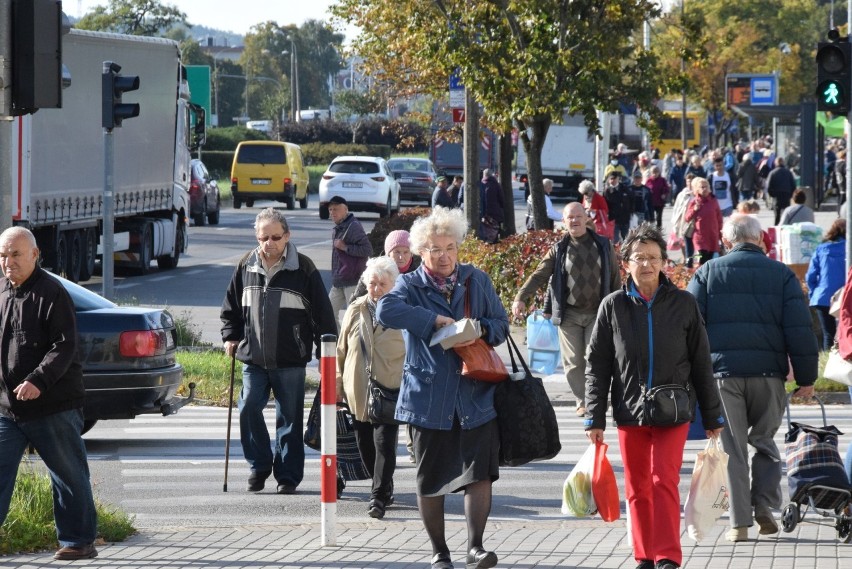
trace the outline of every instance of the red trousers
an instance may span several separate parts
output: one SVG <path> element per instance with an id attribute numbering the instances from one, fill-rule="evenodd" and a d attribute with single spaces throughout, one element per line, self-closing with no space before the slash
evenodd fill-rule
<path id="1" fill-rule="evenodd" d="M 635 559 L 639 561 L 644 560 L 658 561 L 668 559 L 680 565 L 682 561 L 682 552 L 680 540 L 681 528 L 681 507 L 678 487 L 685 443 L 689 427 L 689 423 L 672 427 L 630 426 L 617 427 L 625 475 L 625 494 L 628 505 Z"/>

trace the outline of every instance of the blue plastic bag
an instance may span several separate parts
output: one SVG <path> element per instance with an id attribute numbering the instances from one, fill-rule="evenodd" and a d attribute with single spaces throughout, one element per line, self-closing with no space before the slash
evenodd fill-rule
<path id="1" fill-rule="evenodd" d="M 547 375 L 553 374 L 560 360 L 560 348 L 557 328 L 553 325 L 549 319 L 544 318 L 541 311 L 537 310 L 530 314 L 527 320 L 527 337 L 528 357 L 530 364 L 530 368 L 540 373 Z"/>

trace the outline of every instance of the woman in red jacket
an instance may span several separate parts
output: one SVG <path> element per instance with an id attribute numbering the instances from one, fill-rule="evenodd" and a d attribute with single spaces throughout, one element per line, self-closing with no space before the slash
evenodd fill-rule
<path id="1" fill-rule="evenodd" d="M 695 227 L 692 239 L 694 248 L 698 255 L 699 265 L 713 258 L 713 254 L 720 252 L 720 240 L 723 217 L 717 200 L 710 190 L 709 182 L 705 178 L 697 177 L 691 181 L 691 188 L 695 197 L 687 209 L 684 218 L 687 223 L 694 219 Z"/>
<path id="2" fill-rule="evenodd" d="M 579 185 L 579 191 L 582 197 L 582 204 L 588 215 L 590 220 L 594 224 L 593 229 L 599 235 L 612 239 L 614 232 L 614 223 L 609 220 L 609 214 L 608 205 L 605 198 L 595 190 L 594 184 L 587 180 L 583 180 Z"/>
<path id="3" fill-rule="evenodd" d="M 645 184 L 649 189 L 651 206 L 655 216 L 656 224 L 658 228 L 662 228 L 662 212 L 670 192 L 670 187 L 665 178 L 661 177 L 660 168 L 655 165 L 650 168 L 650 174 Z"/>

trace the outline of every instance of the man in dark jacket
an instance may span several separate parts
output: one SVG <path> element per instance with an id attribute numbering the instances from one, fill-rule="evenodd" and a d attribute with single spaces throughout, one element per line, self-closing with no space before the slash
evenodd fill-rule
<path id="1" fill-rule="evenodd" d="M 60 548 L 53 557 L 60 560 L 90 559 L 98 556 L 94 544 L 97 529 L 96 510 L 92 494 L 86 450 L 82 439 L 84 392 L 81 365 L 77 351 L 77 335 L 74 305 L 64 288 L 56 279 L 37 266 L 39 252 L 33 234 L 25 228 L 13 227 L 0 234 L 0 322 L 0 352 L 3 356 L 0 362 L 0 516 L 0 525 L 4 522 L 9 510 L 19 464 L 27 447 L 33 446 L 48 469 L 52 483 L 54 516 Z"/>
<path id="2" fill-rule="evenodd" d="M 259 246 L 247 254 L 238 264 L 226 293 L 221 312 L 223 343 L 228 356 L 235 357 L 243 363 L 243 387 L 239 397 L 241 441 L 245 457 L 251 469 L 247 490 L 251 492 L 263 490 L 267 477 L 274 473 L 278 494 L 294 494 L 304 475 L 303 413 L 305 396 L 305 368 L 312 358 L 311 348 L 314 344 L 319 359 L 322 334 L 336 334 L 337 327 L 320 273 L 308 257 L 299 253 L 290 241 L 291 234 L 285 216 L 279 211 L 268 207 L 259 213 L 255 222 L 255 231 Z M 276 401 L 276 442 L 273 456 L 263 411 L 268 402 L 270 389 Z"/>
<path id="3" fill-rule="evenodd" d="M 748 529 L 756 520 L 761 534 L 777 533 L 778 527 L 771 510 L 781 506 L 782 459 L 773 438 L 783 418 L 786 398 L 784 383 L 789 371 L 788 356 L 801 397 L 812 397 L 818 364 L 818 350 L 809 312 L 798 278 L 786 265 L 768 258 L 760 248 L 761 230 L 758 220 L 746 214 L 734 214 L 724 224 L 722 235 L 729 254 L 701 265 L 687 288 L 696 297 L 709 337 L 714 373 L 722 399 L 728 427 L 722 434 L 723 445 L 729 456 L 728 468 L 731 530 L 725 535 L 730 542 L 748 540 Z M 748 462 L 750 444 L 755 452 L 749 469 Z"/>
<path id="4" fill-rule="evenodd" d="M 790 200 L 793 192 L 796 188 L 796 181 L 794 176 L 790 170 L 786 168 L 783 158 L 777 157 L 775 160 L 775 168 L 771 170 L 766 181 L 767 192 L 773 199 L 774 203 L 775 221 L 775 225 L 779 224 L 780 218 L 783 212 L 790 204 Z"/>
<path id="5" fill-rule="evenodd" d="M 620 274 L 613 245 L 607 238 L 598 235 L 586 226 L 589 219 L 581 203 L 573 201 L 564 207 L 563 222 L 568 234 L 551 248 L 518 292 L 512 305 L 512 312 L 516 318 L 526 317 L 526 302 L 541 288 L 549 284 L 543 313 L 559 328 L 560 350 L 567 381 L 576 401 L 578 415 L 582 416 L 585 412 L 585 353 L 592 331 L 598 307 L 602 299 L 620 286 Z"/>
<path id="6" fill-rule="evenodd" d="M 618 243 L 626 237 L 630 227 L 630 219 L 633 212 L 633 196 L 622 181 L 620 175 L 616 172 L 612 172 L 607 179 L 607 183 L 603 193 L 608 206 L 608 218 L 615 223 L 614 239 L 614 243 Z"/>
<path id="7" fill-rule="evenodd" d="M 330 219 L 335 223 L 332 232 L 332 286 L 329 293 L 329 297 L 335 318 L 339 324 L 348 305 L 349 300 L 353 294 L 366 265 L 367 258 L 372 255 L 372 247 L 364 229 L 355 216 L 348 209 L 347 201 L 342 196 L 333 196 L 329 201 L 328 207 Z"/>

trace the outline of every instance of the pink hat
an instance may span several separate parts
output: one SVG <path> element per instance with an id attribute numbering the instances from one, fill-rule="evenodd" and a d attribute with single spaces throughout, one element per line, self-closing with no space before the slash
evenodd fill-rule
<path id="1" fill-rule="evenodd" d="M 403 247 L 410 248 L 410 235 L 408 231 L 402 230 L 394 230 L 387 235 L 384 245 L 385 254 L 389 255 L 392 250 L 398 247 Z"/>

